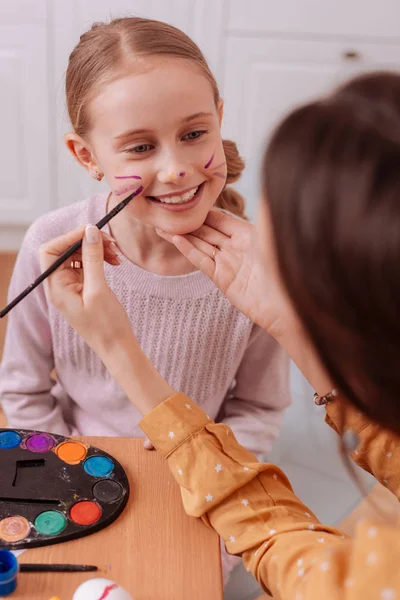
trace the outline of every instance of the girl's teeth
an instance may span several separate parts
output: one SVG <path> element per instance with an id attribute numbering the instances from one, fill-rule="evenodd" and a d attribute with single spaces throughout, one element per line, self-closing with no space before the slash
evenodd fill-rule
<path id="1" fill-rule="evenodd" d="M 197 187 L 184 194 L 180 196 L 176 196 L 161 198 L 157 199 L 163 203 L 173 204 L 177 204 L 187 202 L 193 198 L 196 193 L 198 189 L 198 187 Z"/>

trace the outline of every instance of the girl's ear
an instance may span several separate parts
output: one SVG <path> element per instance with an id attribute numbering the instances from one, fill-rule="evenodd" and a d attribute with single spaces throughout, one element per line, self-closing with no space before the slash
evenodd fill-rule
<path id="1" fill-rule="evenodd" d="M 66 146 L 71 153 L 80 165 L 84 167 L 92 177 L 94 172 L 98 172 L 99 169 L 93 154 L 88 143 L 82 137 L 72 131 L 71 133 L 65 134 L 64 139 Z"/>
<path id="2" fill-rule="evenodd" d="M 224 108 L 224 102 L 222 98 L 220 98 L 218 102 L 218 109 L 217 107 L 218 113 L 220 127 L 222 124 Z"/>

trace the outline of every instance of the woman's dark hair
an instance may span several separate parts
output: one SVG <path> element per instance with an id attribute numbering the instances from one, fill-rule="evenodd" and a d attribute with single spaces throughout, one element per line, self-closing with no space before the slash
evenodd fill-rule
<path id="1" fill-rule="evenodd" d="M 400 434 L 400 95 L 400 75 L 392 73 L 372 73 L 352 80 L 327 97 L 299 108 L 290 114 L 276 129 L 265 155 L 263 169 L 263 188 L 270 210 L 279 266 L 282 278 L 296 310 L 332 379 L 351 403 L 375 421 Z"/>

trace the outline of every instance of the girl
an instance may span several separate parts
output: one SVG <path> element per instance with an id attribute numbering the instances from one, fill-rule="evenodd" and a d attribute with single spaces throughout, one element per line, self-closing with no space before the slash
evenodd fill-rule
<path id="1" fill-rule="evenodd" d="M 210 277 L 244 313 L 249 314 L 286 348 L 317 390 L 315 403 L 326 406 L 326 421 L 342 436 L 342 445 L 360 465 L 375 475 L 399 498 L 400 383 L 398 361 L 400 347 L 398 308 L 400 297 L 398 270 L 399 253 L 400 127 L 399 111 L 400 75 L 367 75 L 341 88 L 337 93 L 293 111 L 276 130 L 264 159 L 263 178 L 264 201 L 258 228 L 263 251 L 258 255 L 252 226 L 213 209 L 202 227 L 193 236 L 165 236 Z M 48 295 L 98 354 L 145 417 L 140 425 L 167 460 L 181 488 L 186 512 L 201 517 L 219 532 L 231 553 L 241 555 L 246 565 L 273 596 L 285 600 L 336 600 L 395 600 L 400 597 L 399 548 L 400 525 L 365 520 L 358 524 L 354 541 L 322 523 L 297 499 L 285 475 L 274 465 L 263 464 L 235 441 L 226 425 L 210 423 L 202 409 L 182 394 L 176 394 L 148 361 L 134 337 L 126 315 L 104 279 L 102 242 L 98 232 L 88 228 L 83 247 L 85 278 L 83 290 L 64 283 L 65 271 L 53 275 L 48 283 Z M 43 269 L 84 233 L 80 230 L 56 240 L 41 250 Z M 110 311 L 113 315 L 113 325 L 105 318 Z"/>
<path id="2" fill-rule="evenodd" d="M 164 23 L 136 18 L 123 18 L 107 24 L 95 24 L 82 38 L 71 54 L 66 77 L 67 106 L 74 131 L 66 136 L 66 144 L 76 159 L 94 179 L 106 178 L 112 192 L 99 194 L 40 218 L 29 230 L 19 254 L 9 293 L 11 299 L 40 274 L 38 249 L 44 242 L 88 222 L 95 223 L 135 188 L 144 189 L 111 223 L 107 233 L 107 281 L 128 313 L 130 324 L 147 356 L 170 385 L 187 393 L 214 419 L 222 420 L 231 426 L 241 443 L 257 454 L 268 452 L 281 424 L 283 410 L 289 403 L 287 359 L 275 340 L 229 303 L 213 283 L 171 245 L 156 234 L 157 227 L 172 234 L 185 234 L 200 227 L 213 204 L 243 218 L 243 199 L 226 185 L 237 179 L 244 166 L 233 143 L 221 139 L 220 131 L 223 109 L 216 82 L 200 50 L 184 33 Z M 73 435 L 140 436 L 139 413 L 99 359 L 61 315 L 47 303 L 43 287 L 38 289 L 10 313 L 1 373 L 0 394 L 10 427 L 20 427 Z M 57 383 L 50 376 L 55 367 Z"/>

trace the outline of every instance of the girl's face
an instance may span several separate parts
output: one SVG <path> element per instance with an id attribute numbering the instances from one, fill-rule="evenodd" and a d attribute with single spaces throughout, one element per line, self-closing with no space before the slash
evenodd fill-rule
<path id="1" fill-rule="evenodd" d="M 145 189 L 123 210 L 144 223 L 174 234 L 183 234 L 193 231 L 202 225 L 209 211 L 216 201 L 225 184 L 227 171 L 220 130 L 222 115 L 222 103 L 217 109 L 210 83 L 191 62 L 179 59 L 154 57 L 143 61 L 143 68 L 134 67 L 134 73 L 116 79 L 102 88 L 100 93 L 88 106 L 91 127 L 85 145 L 92 162 L 85 167 L 94 166 L 104 174 L 114 194 L 113 203 L 119 202 L 140 185 Z"/>

